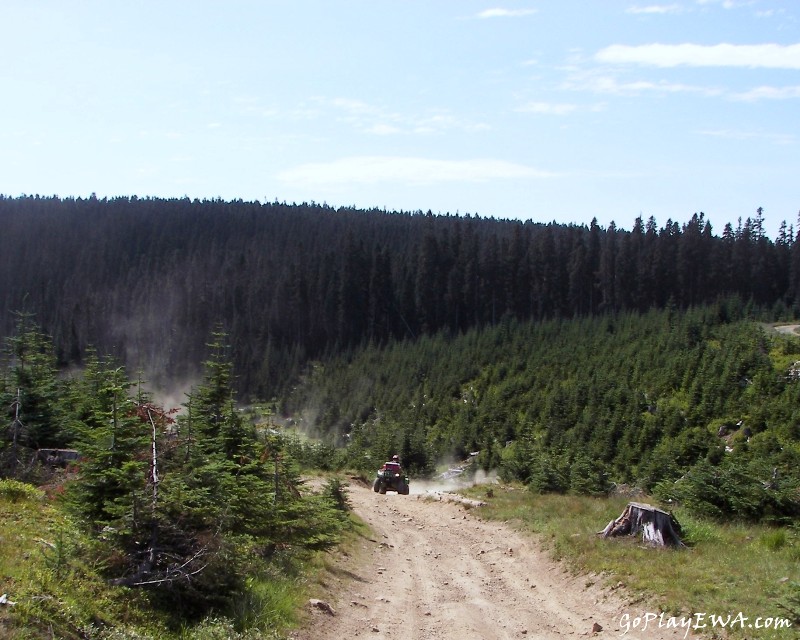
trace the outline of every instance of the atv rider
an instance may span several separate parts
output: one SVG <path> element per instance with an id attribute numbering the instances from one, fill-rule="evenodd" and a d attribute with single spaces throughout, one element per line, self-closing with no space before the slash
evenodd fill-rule
<path id="1" fill-rule="evenodd" d="M 400 464 L 400 457 L 396 454 L 392 456 L 391 461 L 387 462 L 382 466 L 382 470 L 392 469 L 398 471 L 402 474 L 402 468 Z"/>

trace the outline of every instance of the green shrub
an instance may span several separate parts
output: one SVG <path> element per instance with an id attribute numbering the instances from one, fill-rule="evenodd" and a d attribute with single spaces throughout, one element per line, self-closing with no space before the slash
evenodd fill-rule
<path id="1" fill-rule="evenodd" d="M 789 523 L 800 514 L 800 494 L 798 490 L 798 482 L 792 469 L 781 473 L 766 461 L 755 458 L 749 461 L 746 456 L 732 454 L 725 457 L 719 465 L 714 465 L 706 460 L 701 460 L 676 482 L 662 481 L 654 487 L 654 493 L 662 502 L 675 501 L 697 515 L 720 519 L 731 516 L 752 522 L 761 521 L 774 524 Z"/>
<path id="2" fill-rule="evenodd" d="M 582 456 L 578 456 L 573 462 L 570 468 L 569 477 L 569 488 L 571 493 L 579 495 L 586 495 L 597 496 L 607 494 L 610 488 L 608 476 L 601 462 Z"/>
<path id="3" fill-rule="evenodd" d="M 680 515 L 679 520 L 681 525 L 682 539 L 687 545 L 694 545 L 702 543 L 716 543 L 720 541 L 720 536 L 718 527 L 708 521 L 694 518 L 688 515 Z"/>
<path id="4" fill-rule="evenodd" d="M 231 611 L 234 628 L 240 631 L 250 630 L 254 638 L 263 637 L 254 633 L 258 630 L 284 628 L 289 624 L 296 622 L 297 612 L 300 606 L 300 590 L 294 580 L 289 576 L 277 576 L 272 571 L 272 575 L 263 575 L 248 580 L 246 589 L 233 603 Z"/>
<path id="5" fill-rule="evenodd" d="M 154 636 L 147 634 L 143 634 L 137 630 L 126 627 L 118 627 L 107 629 L 99 629 L 92 624 L 81 629 L 82 636 L 90 640 L 155 640 Z"/>
<path id="6" fill-rule="evenodd" d="M 344 512 L 349 512 L 352 507 L 349 500 L 348 493 L 348 484 L 337 477 L 333 477 L 327 481 L 323 488 L 323 495 L 328 496 L 336 508 Z"/>
<path id="7" fill-rule="evenodd" d="M 243 632 L 236 631 L 234 625 L 230 620 L 222 618 L 208 618 L 198 625 L 194 627 L 189 628 L 181 634 L 182 640 L 267 640 L 280 637 L 274 632 L 265 632 L 254 630 Z"/>
<path id="8" fill-rule="evenodd" d="M 780 608 L 783 613 L 787 614 L 795 626 L 800 625 L 800 582 L 793 581 L 788 584 L 788 594 L 778 603 Z"/>
<path id="9" fill-rule="evenodd" d="M 546 453 L 539 453 L 531 459 L 530 465 L 529 488 L 536 493 L 565 493 L 570 487 L 570 469 L 564 458 Z"/>
<path id="10" fill-rule="evenodd" d="M 15 503 L 25 501 L 41 501 L 45 495 L 43 491 L 30 484 L 11 479 L 0 480 L 0 496 L 10 502 Z"/>
<path id="11" fill-rule="evenodd" d="M 760 543 L 766 548 L 772 551 L 777 551 L 783 548 L 787 545 L 788 541 L 787 535 L 785 529 L 775 529 L 777 530 L 767 532 L 761 536 Z"/>

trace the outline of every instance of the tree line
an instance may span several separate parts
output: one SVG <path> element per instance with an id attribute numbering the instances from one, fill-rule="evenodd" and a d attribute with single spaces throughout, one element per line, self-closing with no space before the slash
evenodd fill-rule
<path id="1" fill-rule="evenodd" d="M 0 198 L 0 305 L 0 335 L 9 336 L 13 329 L 12 311 L 32 312 L 54 342 L 59 364 L 81 363 L 91 349 L 116 356 L 132 370 L 143 370 L 155 383 L 192 378 L 199 371 L 208 334 L 220 323 L 232 340 L 237 388 L 249 398 L 282 394 L 308 361 L 362 345 L 490 326 L 507 316 L 520 320 L 540 320 L 665 307 L 687 308 L 734 294 L 761 307 L 795 310 L 800 306 L 800 245 L 792 227 L 784 224 L 774 241 L 763 232 L 763 210 L 735 226 L 728 223 L 718 237 L 702 212 L 683 223 L 636 219 L 630 231 L 611 226 L 546 224 L 489 218 L 329 207 L 325 205 L 208 200 L 137 198 L 89 199 L 25 196 Z"/>

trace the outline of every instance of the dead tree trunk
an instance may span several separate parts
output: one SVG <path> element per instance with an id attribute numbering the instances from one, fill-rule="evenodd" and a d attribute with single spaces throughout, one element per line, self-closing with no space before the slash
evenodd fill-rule
<path id="1" fill-rule="evenodd" d="M 643 542 L 657 546 L 685 546 L 679 537 L 680 525 L 671 514 L 647 504 L 630 502 L 619 517 L 609 522 L 605 529 L 597 534 L 605 538 L 623 535 L 641 536 Z"/>
<path id="2" fill-rule="evenodd" d="M 9 459 L 4 455 L 3 466 L 8 466 L 8 469 L 3 469 L 12 478 L 21 477 L 23 474 L 20 468 L 22 464 L 20 450 L 23 446 L 27 430 L 20 417 L 22 411 L 21 394 L 21 389 L 17 387 L 16 399 L 12 402 L 11 407 L 14 413 L 14 419 L 10 428 L 12 443 Z"/>

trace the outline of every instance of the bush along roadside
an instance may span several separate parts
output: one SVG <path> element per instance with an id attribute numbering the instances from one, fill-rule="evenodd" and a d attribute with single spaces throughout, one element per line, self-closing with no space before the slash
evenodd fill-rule
<path id="1" fill-rule="evenodd" d="M 34 461 L 34 446 L 67 446 L 81 454 L 77 462 L 57 471 L 35 462 L 3 467 L 7 476 L 16 470 L 29 479 L 46 480 L 47 494 L 14 478 L 3 479 L 0 495 L 6 513 L 3 536 L 11 535 L 10 523 L 29 521 L 28 528 L 14 528 L 15 545 L 0 545 L 14 555 L 5 562 L 15 566 L 13 583 L 8 586 L 8 599 L 16 604 L 1 608 L 3 626 L 14 630 L 14 637 L 94 638 L 130 626 L 154 637 L 190 637 L 190 629 L 210 629 L 212 618 L 240 633 L 271 633 L 293 623 L 304 590 L 303 568 L 315 552 L 333 547 L 350 524 L 345 485 L 334 479 L 318 492 L 303 492 L 298 467 L 282 436 L 245 421 L 236 407 L 224 333 L 214 334 L 203 380 L 192 392 L 182 411 L 167 410 L 155 404 L 140 382 L 130 382 L 123 368 L 94 355 L 80 375 L 65 379 L 52 378 L 44 364 L 36 381 L 30 377 L 31 359 L 16 364 L 4 380 L 5 393 L 16 383 L 30 385 L 22 398 L 19 424 L 24 425 L 35 396 L 59 418 L 60 432 L 47 441 L 43 427 L 34 441 L 30 430 L 20 429 L 18 439 L 4 445 L 3 454 L 13 453 L 16 460 Z"/>

